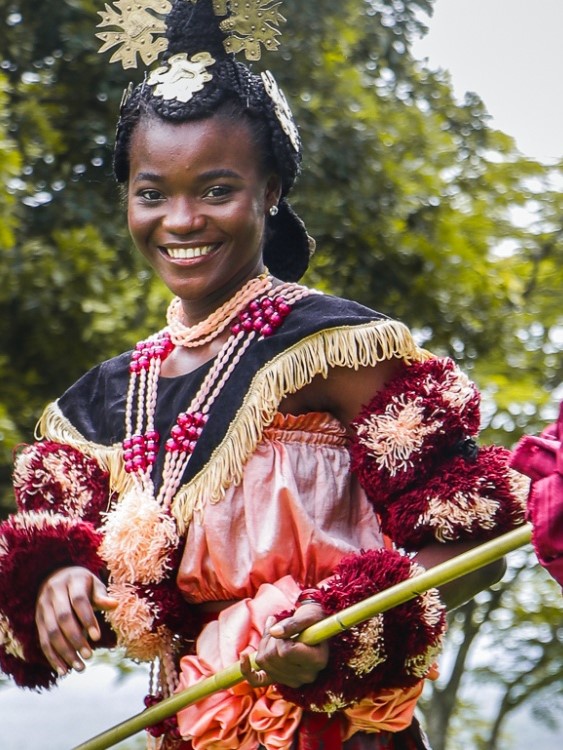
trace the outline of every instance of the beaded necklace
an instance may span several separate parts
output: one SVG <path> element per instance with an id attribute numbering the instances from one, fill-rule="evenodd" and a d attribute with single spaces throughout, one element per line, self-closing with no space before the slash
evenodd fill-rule
<path id="1" fill-rule="evenodd" d="M 190 348 L 205 345 L 218 336 L 237 316 L 251 301 L 272 288 L 271 276 L 266 272 L 247 282 L 238 292 L 204 320 L 193 326 L 185 326 L 182 321 L 183 315 L 180 298 L 176 298 L 171 302 L 167 312 L 168 327 L 171 339 L 175 345 Z"/>
<path id="2" fill-rule="evenodd" d="M 207 319 L 190 330 L 180 320 L 181 308 L 175 300 L 168 312 L 169 326 L 136 346 L 130 361 L 130 377 L 125 412 L 124 467 L 133 482 L 105 518 L 99 554 L 106 563 L 109 575 L 108 593 L 118 601 L 117 608 L 105 614 L 130 657 L 148 661 L 161 660 L 159 683 L 167 694 L 173 693 L 177 678 L 171 654 L 174 636 L 165 626 L 157 624 L 168 605 L 167 595 L 160 601 L 157 589 L 174 570 L 174 556 L 181 542 L 171 505 L 214 403 L 233 371 L 252 343 L 272 335 L 282 324 L 296 302 L 314 291 L 294 283 L 274 285 L 269 274 L 250 281 L 230 300 Z M 165 454 L 160 487 L 157 494 L 152 474 L 162 440 L 155 427 L 158 384 L 162 364 L 177 345 L 200 346 L 216 338 L 229 324 L 230 333 L 195 395 L 185 409 L 178 414 L 169 436 L 163 443 Z"/>
<path id="3" fill-rule="evenodd" d="M 273 288 L 271 276 L 263 276 L 251 280 L 230 300 L 205 320 L 193 327 L 185 327 L 179 319 L 180 303 L 174 299 L 168 311 L 169 327 L 137 345 L 130 366 L 130 379 L 126 404 L 124 452 L 125 470 L 132 475 L 139 488 L 155 497 L 151 473 L 161 441 L 154 424 L 158 384 L 162 363 L 177 345 L 194 347 L 208 343 L 215 338 L 230 324 L 230 335 L 219 351 L 214 363 L 188 407 L 178 415 L 169 437 L 164 444 L 166 452 L 161 485 L 156 500 L 163 509 L 169 507 L 207 420 L 210 409 L 236 366 L 252 342 L 272 335 L 290 312 L 295 302 L 312 292 L 308 288 L 292 283 L 285 283 Z"/>

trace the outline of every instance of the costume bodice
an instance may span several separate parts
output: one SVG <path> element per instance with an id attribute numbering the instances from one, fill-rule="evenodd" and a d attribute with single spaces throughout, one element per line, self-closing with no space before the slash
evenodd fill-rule
<path id="1" fill-rule="evenodd" d="M 345 554 L 383 546 L 383 541 L 377 519 L 358 482 L 350 472 L 345 430 L 341 424 L 327 413 L 310 413 L 299 416 L 277 414 L 245 466 L 242 481 L 229 489 L 218 503 L 207 503 L 202 511 L 196 513 L 188 529 L 185 548 L 177 579 L 184 596 L 192 602 L 239 599 L 254 595 L 261 584 L 289 575 L 302 585 L 312 586 L 329 576 Z"/>

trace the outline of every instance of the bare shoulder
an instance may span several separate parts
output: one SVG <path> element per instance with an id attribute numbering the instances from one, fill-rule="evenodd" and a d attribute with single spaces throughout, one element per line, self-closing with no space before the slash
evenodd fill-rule
<path id="1" fill-rule="evenodd" d="M 283 400 L 280 411 L 295 414 L 311 411 L 324 411 L 330 413 L 347 427 L 363 406 L 371 400 L 376 392 L 380 391 L 396 374 L 404 365 L 400 359 L 383 360 L 374 367 L 362 367 L 357 369 L 342 367 L 331 368 L 326 378 L 317 375 L 308 386 Z"/>

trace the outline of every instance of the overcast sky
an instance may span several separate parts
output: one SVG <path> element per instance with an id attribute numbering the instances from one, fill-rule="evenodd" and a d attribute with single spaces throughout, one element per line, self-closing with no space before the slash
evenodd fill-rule
<path id="1" fill-rule="evenodd" d="M 493 119 L 492 125 L 515 137 L 518 147 L 525 154 L 545 161 L 560 160 L 563 155 L 563 0 L 436 0 L 434 15 L 428 22 L 429 34 L 414 46 L 416 58 L 427 58 L 431 68 L 444 68 L 450 71 L 455 91 L 460 97 L 468 90 L 479 94 Z"/>

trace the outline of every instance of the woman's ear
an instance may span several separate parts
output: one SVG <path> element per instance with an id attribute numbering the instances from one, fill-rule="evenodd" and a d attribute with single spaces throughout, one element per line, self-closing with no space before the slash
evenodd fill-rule
<path id="1" fill-rule="evenodd" d="M 278 175 L 272 174 L 268 179 L 266 184 L 265 201 L 266 210 L 269 211 L 272 206 L 277 206 L 281 197 L 281 181 Z"/>

